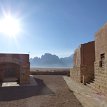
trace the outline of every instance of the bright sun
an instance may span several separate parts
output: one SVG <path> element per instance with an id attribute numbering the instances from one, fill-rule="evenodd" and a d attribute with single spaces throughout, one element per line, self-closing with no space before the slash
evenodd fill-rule
<path id="1" fill-rule="evenodd" d="M 0 32 L 1 32 L 9 36 L 10 37 L 15 37 L 20 31 L 20 25 L 19 20 L 18 20 L 14 18 L 10 15 L 6 15 L 3 19 L 0 20 Z"/>

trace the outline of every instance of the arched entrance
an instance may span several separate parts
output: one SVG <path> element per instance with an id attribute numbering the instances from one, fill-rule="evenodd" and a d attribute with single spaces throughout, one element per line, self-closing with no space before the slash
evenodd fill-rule
<path id="1" fill-rule="evenodd" d="M 4 62 L 6 63 L 1 63 L 0 66 L 0 70 L 1 74 L 0 72 L 1 76 L 0 74 L 1 80 L 0 81 L 5 82 L 11 82 L 15 81 L 19 82 L 20 80 L 20 65 L 19 65 L 15 63 Z"/>

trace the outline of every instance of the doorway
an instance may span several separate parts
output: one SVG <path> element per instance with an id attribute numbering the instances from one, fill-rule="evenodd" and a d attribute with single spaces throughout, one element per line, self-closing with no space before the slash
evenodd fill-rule
<path id="1" fill-rule="evenodd" d="M 3 63 L 1 64 L 0 65 L 0 70 L 1 74 L 2 82 L 17 82 L 15 81 L 19 82 L 20 80 L 20 65 L 13 63 Z"/>

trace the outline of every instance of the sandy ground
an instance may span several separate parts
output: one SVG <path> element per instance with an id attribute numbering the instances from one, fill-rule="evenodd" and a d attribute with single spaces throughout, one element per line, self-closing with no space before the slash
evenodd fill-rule
<path id="1" fill-rule="evenodd" d="M 73 93 L 74 92 L 69 91 L 69 90 L 62 76 L 50 75 L 36 75 L 35 78 L 36 83 L 37 81 L 37 86 L 19 87 L 4 87 L 0 88 L 0 107 L 82 107 L 81 103 L 77 100 Z"/>

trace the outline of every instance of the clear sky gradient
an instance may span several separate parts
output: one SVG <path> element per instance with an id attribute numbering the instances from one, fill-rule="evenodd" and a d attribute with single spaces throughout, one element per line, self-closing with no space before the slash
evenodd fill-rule
<path id="1" fill-rule="evenodd" d="M 30 57 L 39 56 L 40 56 L 45 53 L 50 53 L 58 55 L 59 57 L 63 57 L 71 55 L 74 51 L 79 45 L 79 44 L 94 40 L 94 36 L 97 31 L 107 22 L 107 0 L 0 0 L 0 17 L 4 16 L 3 15 L 3 11 L 8 12 L 8 11 L 14 16 L 18 16 L 16 17 L 20 19 L 21 27 L 22 31 L 14 38 L 6 36 L 1 33 L 0 34 L 0 53 L 6 53 L 4 52 L 13 53 L 30 53 Z"/>

